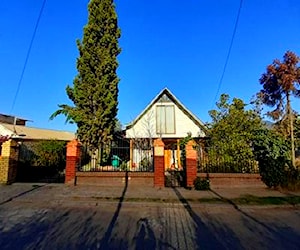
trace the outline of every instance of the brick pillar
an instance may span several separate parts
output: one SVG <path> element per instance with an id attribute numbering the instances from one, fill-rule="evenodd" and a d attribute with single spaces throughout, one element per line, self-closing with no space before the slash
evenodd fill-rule
<path id="1" fill-rule="evenodd" d="M 17 170 L 18 159 L 19 151 L 19 146 L 17 142 L 12 139 L 2 143 L 2 147 L 0 159 L 0 183 L 5 184 L 11 184 L 11 183 L 15 182 L 16 178 Z"/>
<path id="2" fill-rule="evenodd" d="M 164 157 L 164 144 L 162 140 L 160 139 L 155 139 L 154 142 L 154 186 L 157 187 L 164 187 L 165 185 L 165 180 Z"/>
<path id="3" fill-rule="evenodd" d="M 79 162 L 80 156 L 80 143 L 76 140 L 74 139 L 67 144 L 66 162 L 65 179 L 65 184 L 74 184 L 75 186 L 76 169 Z"/>
<path id="4" fill-rule="evenodd" d="M 195 142 L 191 140 L 191 141 L 188 142 L 186 146 L 186 186 L 188 187 L 192 187 L 194 186 L 193 182 L 197 176 L 197 152 L 195 148 L 194 149 L 195 143 Z"/>

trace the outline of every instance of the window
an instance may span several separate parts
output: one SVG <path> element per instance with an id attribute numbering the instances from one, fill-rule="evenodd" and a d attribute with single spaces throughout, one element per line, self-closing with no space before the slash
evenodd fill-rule
<path id="1" fill-rule="evenodd" d="M 156 108 L 156 130 L 157 134 L 175 134 L 175 113 L 174 106 L 172 105 L 158 105 Z"/>

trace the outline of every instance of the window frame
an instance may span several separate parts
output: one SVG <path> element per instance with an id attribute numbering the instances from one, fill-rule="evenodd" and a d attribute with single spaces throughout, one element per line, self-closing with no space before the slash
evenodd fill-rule
<path id="1" fill-rule="evenodd" d="M 169 135 L 176 134 L 176 128 L 175 105 L 169 104 L 160 104 L 156 105 L 156 134 L 160 135 L 164 134 Z M 167 108 L 172 108 L 172 112 L 173 128 L 171 132 L 167 131 L 169 130 L 167 125 L 169 124 L 166 122 L 167 118 L 167 111 L 166 113 Z M 162 121 L 159 119 L 160 115 L 158 114 L 162 112 L 158 110 L 161 109 L 163 108 L 164 116 L 164 121 L 162 125 Z M 164 125 L 164 127 L 161 126 Z"/>

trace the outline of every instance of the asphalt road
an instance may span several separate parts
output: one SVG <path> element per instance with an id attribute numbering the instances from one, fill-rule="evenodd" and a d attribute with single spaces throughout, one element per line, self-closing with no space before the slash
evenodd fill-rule
<path id="1" fill-rule="evenodd" d="M 93 205 L 81 203 L 77 205 L 65 203 L 54 206 L 48 203 L 19 201 L 15 200 L 4 202 L 0 207 L 0 249 L 113 249 L 300 249 L 300 208 L 282 207 L 235 207 L 228 204 L 196 204 L 182 203 L 176 204 L 124 202 L 100 202 Z"/>

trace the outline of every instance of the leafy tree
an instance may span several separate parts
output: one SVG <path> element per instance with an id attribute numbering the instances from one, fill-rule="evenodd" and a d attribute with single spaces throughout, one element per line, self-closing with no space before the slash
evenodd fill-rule
<path id="1" fill-rule="evenodd" d="M 225 167 L 231 169 L 224 169 L 224 171 L 237 172 L 245 171 L 250 173 L 251 169 L 246 169 L 241 165 L 247 162 L 249 163 L 254 161 L 254 157 L 252 147 L 252 142 L 255 130 L 259 129 L 263 126 L 260 116 L 253 110 L 245 110 L 245 103 L 240 99 L 234 98 L 230 104 L 230 97 L 226 94 L 221 94 L 220 100 L 217 104 L 218 110 L 212 110 L 209 112 L 213 122 L 209 126 L 209 152 L 210 156 L 215 158 L 217 162 L 222 162 L 227 165 Z"/>
<path id="2" fill-rule="evenodd" d="M 51 119 L 61 114 L 66 116 L 67 122 L 76 123 L 78 128 L 77 133 L 78 137 L 93 153 L 103 144 L 111 141 L 116 124 L 116 120 L 118 99 L 118 78 L 116 72 L 118 66 L 117 57 L 120 52 L 118 41 L 120 37 L 120 29 L 118 28 L 117 17 L 113 0 L 91 0 L 88 6 L 89 15 L 87 24 L 84 28 L 82 43 L 78 39 L 77 44 L 79 51 L 79 57 L 77 60 L 77 65 L 78 75 L 74 78 L 73 87 L 67 86 L 66 91 L 69 98 L 75 106 L 70 106 L 65 104 L 59 105 L 59 109 L 51 115 Z"/>
<path id="3" fill-rule="evenodd" d="M 283 61 L 277 59 L 273 61 L 273 63 L 267 66 L 267 70 L 260 79 L 260 82 L 263 86 L 263 88 L 260 93 L 261 93 L 262 102 L 268 106 L 276 108 L 268 113 L 273 119 L 278 121 L 284 117 L 288 118 L 289 124 L 289 132 L 291 140 L 291 144 L 292 164 L 295 168 L 295 157 L 294 134 L 294 118 L 293 111 L 291 105 L 291 96 L 300 97 L 300 67 L 296 65 L 299 63 L 299 58 L 294 52 L 288 51 L 284 54 Z"/>

